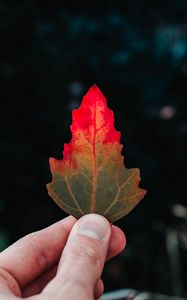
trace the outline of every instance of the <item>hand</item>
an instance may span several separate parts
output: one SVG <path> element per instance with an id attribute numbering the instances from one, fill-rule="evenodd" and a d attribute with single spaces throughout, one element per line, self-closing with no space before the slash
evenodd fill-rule
<path id="1" fill-rule="evenodd" d="M 105 261 L 121 252 L 124 248 L 126 243 L 124 234 L 117 226 L 111 225 L 104 217 L 94 214 L 84 215 L 78 222 L 74 217 L 70 216 L 56 223 L 49 227 L 37 232 L 29 234 L 21 239 L 5 250 L 0 255 L 0 299 L 7 300 L 16 300 L 27 297 L 31 300 L 68 300 L 92 300 L 101 296 L 104 288 L 102 280 L 100 279 Z"/>

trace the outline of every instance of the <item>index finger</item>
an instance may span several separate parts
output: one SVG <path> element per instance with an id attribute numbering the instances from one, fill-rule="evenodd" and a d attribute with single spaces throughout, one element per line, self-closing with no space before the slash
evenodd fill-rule
<path id="1" fill-rule="evenodd" d="M 44 229 L 30 234 L 22 238 L 2 252 L 0 254 L 0 267 L 7 271 L 7 272 L 13 276 L 21 288 L 23 287 L 47 270 L 58 261 L 62 252 L 71 229 L 76 221 L 74 217 L 70 216 Z"/>

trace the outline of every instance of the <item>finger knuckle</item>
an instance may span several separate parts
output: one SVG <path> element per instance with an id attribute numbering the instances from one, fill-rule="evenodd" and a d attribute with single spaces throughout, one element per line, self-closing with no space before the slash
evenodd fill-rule
<path id="1" fill-rule="evenodd" d="M 71 258 L 73 258 L 73 259 L 88 263 L 92 265 L 97 266 L 101 264 L 100 258 L 98 254 L 98 252 L 94 247 L 86 246 L 73 246 L 70 253 Z"/>
<path id="2" fill-rule="evenodd" d="M 22 238 L 23 242 L 27 243 L 27 246 L 28 244 L 33 255 L 33 257 L 38 268 L 42 271 L 48 268 L 48 261 L 46 251 L 39 245 L 41 244 L 39 239 L 38 237 L 38 233 L 36 232 L 32 233 L 31 233 Z"/>

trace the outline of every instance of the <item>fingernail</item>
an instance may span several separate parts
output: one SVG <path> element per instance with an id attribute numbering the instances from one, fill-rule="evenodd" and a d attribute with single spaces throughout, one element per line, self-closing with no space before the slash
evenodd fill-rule
<path id="1" fill-rule="evenodd" d="M 108 226 L 107 221 L 102 217 L 98 215 L 94 214 L 87 214 L 89 215 L 85 215 L 80 221 L 80 223 L 78 231 L 79 234 L 82 235 L 97 239 L 98 240 L 103 240 L 105 237 L 107 232 Z"/>

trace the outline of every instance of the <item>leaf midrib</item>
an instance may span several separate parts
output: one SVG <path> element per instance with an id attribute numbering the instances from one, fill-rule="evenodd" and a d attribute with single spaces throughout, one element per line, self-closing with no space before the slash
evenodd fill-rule
<path id="1" fill-rule="evenodd" d="M 94 106 L 94 121 L 93 123 L 94 127 L 93 136 L 92 148 L 93 152 L 93 186 L 92 197 L 91 208 L 91 212 L 95 212 L 95 203 L 96 193 L 97 183 L 96 185 L 97 177 L 97 173 L 96 156 L 96 120 L 97 116 L 96 107 L 96 101 L 95 99 Z"/>

